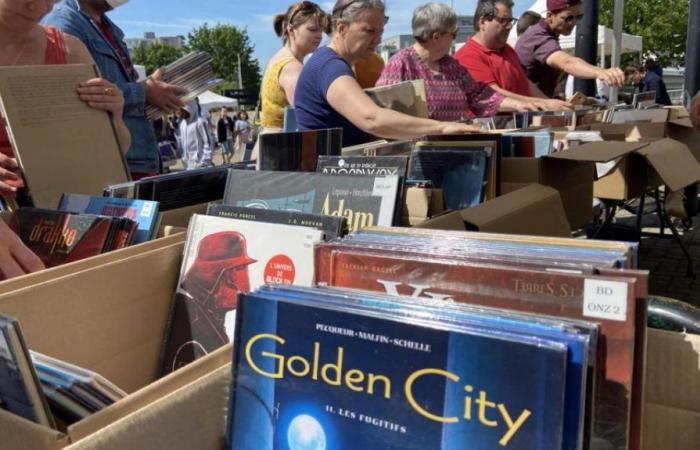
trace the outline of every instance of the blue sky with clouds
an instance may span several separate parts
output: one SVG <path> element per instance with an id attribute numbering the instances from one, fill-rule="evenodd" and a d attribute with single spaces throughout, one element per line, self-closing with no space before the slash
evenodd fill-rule
<path id="1" fill-rule="evenodd" d="M 272 19 L 276 14 L 284 12 L 294 0 L 131 0 L 108 15 L 125 31 L 127 37 L 141 37 L 145 31 L 153 31 L 160 36 L 185 35 L 194 28 L 206 23 L 213 24 L 219 23 L 236 25 L 247 29 L 252 42 L 255 46 L 255 56 L 259 59 L 261 67 L 265 67 L 267 61 L 281 44 L 272 29 Z M 390 21 L 385 30 L 385 37 L 410 32 L 410 24 L 412 13 L 415 7 L 428 2 L 430 0 L 386 0 Z M 451 3 L 459 15 L 471 15 L 474 11 L 477 0 L 456 0 Z M 515 9 L 516 14 L 524 10 L 535 1 L 520 1 Z M 318 1 L 329 12 L 335 1 Z"/>

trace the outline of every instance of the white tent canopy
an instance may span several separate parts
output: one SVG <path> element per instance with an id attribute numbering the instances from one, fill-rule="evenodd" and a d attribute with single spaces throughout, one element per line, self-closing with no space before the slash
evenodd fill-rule
<path id="1" fill-rule="evenodd" d="M 214 109 L 224 107 L 237 107 L 239 102 L 235 99 L 220 95 L 215 93 L 211 91 L 207 91 L 202 94 L 198 96 L 201 107 L 206 110 Z"/>
<path id="2" fill-rule="evenodd" d="M 613 30 L 600 25 L 598 28 L 598 41 L 599 55 L 601 58 L 612 53 L 613 39 Z M 643 37 L 622 33 L 622 53 L 638 53 L 642 52 L 643 46 Z M 560 44 L 563 50 L 568 51 L 575 49 L 576 28 L 574 30 L 570 36 L 560 36 Z M 539 13 L 544 17 L 546 14 L 546 0 L 537 0 L 528 10 Z M 514 26 L 510 34 L 508 42 L 513 47 L 517 40 L 517 34 Z"/>

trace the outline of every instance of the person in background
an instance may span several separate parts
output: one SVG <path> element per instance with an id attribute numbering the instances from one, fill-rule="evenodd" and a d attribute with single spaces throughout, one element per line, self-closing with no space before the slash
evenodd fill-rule
<path id="1" fill-rule="evenodd" d="M 56 28 L 40 26 L 39 22 L 52 8 L 54 1 L 20 0 L 0 0 L 0 66 L 28 66 L 62 64 L 94 64 L 90 54 L 83 44 L 73 36 L 66 35 Z M 82 82 L 77 89 L 78 96 L 91 107 L 109 113 L 118 135 L 123 150 L 129 147 L 131 138 L 128 130 L 122 119 L 122 110 L 124 106 L 124 98 L 122 92 L 112 83 L 100 77 Z M 0 279 L 10 278 L 45 268 L 40 259 L 24 245 L 16 234 L 8 227 L 4 221 L 0 219 Z M 21 173 L 11 143 L 4 126 L 0 126 L 0 194 L 13 197 L 22 183 Z M 4 122 L 4 118 L 0 117 L 0 123 Z"/>
<path id="2" fill-rule="evenodd" d="M 475 131 L 480 127 L 457 123 L 418 118 L 377 106 L 364 92 L 355 77 L 352 67 L 356 62 L 370 56 L 380 43 L 386 22 L 385 5 L 382 0 L 337 0 L 332 11 L 333 31 L 330 45 L 318 49 L 307 62 L 299 77 L 295 99 L 295 109 L 300 129 L 307 130 L 343 127 L 343 146 L 357 145 L 372 140 L 373 136 L 392 139 L 407 139 L 429 134 L 449 134 Z M 492 102 L 499 103 L 500 97 Z"/>
<path id="3" fill-rule="evenodd" d="M 501 111 L 526 110 L 536 110 L 540 107 L 531 102 L 536 99 L 526 99 L 505 98 L 484 83 L 473 79 L 468 72 L 456 59 L 449 55 L 456 34 L 457 24 L 457 15 L 448 5 L 440 3 L 429 3 L 415 9 L 412 21 L 413 34 L 416 41 L 414 45 L 398 52 L 390 59 L 376 85 L 383 86 L 409 80 L 424 79 L 429 117 L 437 120 L 454 121 L 472 117 L 492 116 Z"/>
<path id="4" fill-rule="evenodd" d="M 700 90 L 691 101 L 690 108 L 690 115 L 691 121 L 696 128 L 700 131 Z"/>
<path id="5" fill-rule="evenodd" d="M 640 64 L 632 64 L 626 68 L 625 73 L 630 83 L 637 88 L 638 88 L 640 93 L 651 91 L 655 91 L 655 100 L 658 105 L 672 105 L 665 83 L 661 77 L 652 71 L 648 70 L 647 66 L 643 66 Z"/>
<path id="6" fill-rule="evenodd" d="M 663 78 L 663 69 L 654 59 L 650 58 L 648 58 L 647 60 L 646 58 L 644 65 L 647 71 L 653 72 L 654 73 L 660 77 Z"/>
<path id="7" fill-rule="evenodd" d="M 207 122 L 198 113 L 197 105 L 195 101 L 191 101 L 180 111 L 181 119 L 179 126 L 179 141 L 182 152 L 182 158 L 186 170 L 213 166 L 212 157 L 212 149 Z"/>
<path id="8" fill-rule="evenodd" d="M 476 34 L 465 43 L 455 54 L 455 58 L 469 73 L 475 80 L 487 84 L 495 91 L 507 97 L 536 104 L 540 109 L 552 111 L 571 110 L 573 105 L 554 99 L 547 99 L 537 86 L 529 80 L 517 54 L 507 42 L 509 35 L 516 20 L 512 14 L 513 2 L 509 0 L 481 0 L 478 4 L 474 17 L 474 27 Z"/>
<path id="9" fill-rule="evenodd" d="M 222 107 L 220 111 L 220 116 L 217 122 L 217 140 L 222 146 L 224 163 L 230 163 L 234 153 L 233 142 L 234 123 L 228 114 L 228 110 L 226 107 Z"/>
<path id="10" fill-rule="evenodd" d="M 370 56 L 355 63 L 353 68 L 358 84 L 364 89 L 372 88 L 375 87 L 377 82 L 380 77 L 385 66 L 385 63 L 381 56 L 374 51 Z"/>
<path id="11" fill-rule="evenodd" d="M 152 127 L 145 115 L 145 104 L 151 104 L 166 112 L 177 112 L 183 105 L 178 96 L 186 91 L 178 86 L 167 84 L 161 80 L 161 72 L 157 71 L 143 82 L 138 81 L 139 76 L 134 68 L 124 41 L 124 33 L 105 14 L 129 0 L 61 0 L 45 18 L 44 22 L 80 39 L 89 50 L 103 77 L 114 83 L 124 92 L 125 102 L 123 117 L 132 137 L 132 142 L 125 156 L 133 179 L 156 174 L 160 171 L 159 153 Z"/>
<path id="12" fill-rule="evenodd" d="M 559 41 L 561 35 L 567 36 L 572 33 L 577 23 L 583 16 L 581 6 L 581 0 L 547 0 L 547 15 L 538 24 L 528 28 L 518 40 L 515 49 L 531 81 L 548 97 L 553 97 L 562 71 L 581 79 L 601 79 L 611 86 L 622 86 L 625 82 L 624 73 L 618 68 L 605 69 L 590 64 L 580 58 L 572 56 L 562 50 Z"/>
<path id="13" fill-rule="evenodd" d="M 248 115 L 246 111 L 240 111 L 234 125 L 235 141 L 235 150 L 240 156 L 242 158 L 246 149 L 246 144 L 250 141 L 251 133 L 251 127 L 248 119 Z"/>
<path id="14" fill-rule="evenodd" d="M 516 27 L 516 33 L 518 38 L 529 28 L 534 25 L 538 23 L 542 20 L 542 16 L 534 11 L 525 11 L 518 20 Z"/>
<path id="15" fill-rule="evenodd" d="M 294 104 L 295 92 L 298 78 L 303 66 L 303 61 L 305 57 L 316 50 L 321 43 L 324 32 L 329 33 L 330 22 L 328 16 L 316 3 L 306 1 L 293 4 L 289 7 L 286 13 L 277 15 L 274 20 L 274 29 L 277 35 L 282 39 L 283 45 L 271 58 L 263 76 L 261 92 L 261 125 L 264 131 L 271 131 L 278 132 L 282 130 L 284 108 Z"/>

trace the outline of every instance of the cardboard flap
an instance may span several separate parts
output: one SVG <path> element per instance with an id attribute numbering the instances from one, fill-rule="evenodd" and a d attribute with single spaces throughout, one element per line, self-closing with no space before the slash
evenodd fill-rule
<path id="1" fill-rule="evenodd" d="M 478 230 L 517 234 L 523 234 L 570 237 L 571 231 L 558 190 L 538 184 L 531 184 L 526 187 L 460 212 L 463 220 L 470 226 Z"/>
<path id="2" fill-rule="evenodd" d="M 678 450 L 697 450 L 700 439 L 700 413 L 665 406 L 652 403 L 647 403 L 644 408 L 643 445 L 643 450 L 652 450 L 669 449 Z"/>
<path id="3" fill-rule="evenodd" d="M 416 225 L 416 228 L 422 228 L 440 230 L 467 231 L 464 222 L 459 211 L 449 211 L 438 215 L 426 221 Z"/>
<path id="4" fill-rule="evenodd" d="M 646 389 L 645 395 L 646 401 L 671 407 L 688 410 L 700 413 L 700 336 L 659 330 L 649 329 L 647 345 Z"/>
<path id="5" fill-rule="evenodd" d="M 563 159 L 575 161 L 600 162 L 608 162 L 621 157 L 645 147 L 648 143 L 616 142 L 593 142 L 578 146 L 569 150 L 554 153 L 544 157 L 547 158 Z"/>
<path id="6" fill-rule="evenodd" d="M 599 124 L 594 124 L 590 125 L 589 130 L 596 131 L 600 131 L 603 138 L 607 141 L 618 141 L 639 142 L 659 139 L 665 137 L 666 129 L 666 123 L 628 123 L 624 124 L 604 123 Z"/>
<path id="7" fill-rule="evenodd" d="M 151 384 L 121 400 L 113 405 L 78 422 L 68 428 L 71 441 L 75 442 L 99 430 L 108 425 L 137 411 L 187 385 L 196 381 L 219 368 L 231 362 L 233 352 L 231 343 Z"/>
<path id="8" fill-rule="evenodd" d="M 669 186 L 671 190 L 676 191 L 687 186 L 700 181 L 700 165 L 695 158 L 686 145 L 678 141 L 666 138 L 649 144 L 648 146 L 638 150 L 639 153 L 645 156 L 650 165 L 654 168 L 665 184 Z"/>
<path id="9" fill-rule="evenodd" d="M 226 408 L 228 401 L 228 388 L 231 382 L 231 364 L 229 363 L 192 383 L 149 405 L 137 412 L 104 428 L 96 433 L 66 448 L 66 450 L 147 450 L 158 449 L 181 450 L 219 450 L 224 448 L 224 437 L 226 429 Z"/>
<path id="10" fill-rule="evenodd" d="M 63 448 L 67 439 L 65 435 L 57 431 L 50 428 L 39 425 L 0 408 L 0 447 L 4 450 L 23 450 L 34 449 L 51 450 Z"/>

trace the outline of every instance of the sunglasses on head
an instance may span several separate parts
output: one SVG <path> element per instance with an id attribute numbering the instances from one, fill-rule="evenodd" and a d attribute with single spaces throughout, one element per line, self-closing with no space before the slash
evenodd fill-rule
<path id="1" fill-rule="evenodd" d="M 290 14 L 288 22 L 292 24 L 295 17 L 298 13 L 303 11 L 310 12 L 319 11 L 317 12 L 322 12 L 321 8 L 317 4 L 313 2 L 307 1 L 302 1 L 297 4 L 293 12 Z"/>
<path id="2" fill-rule="evenodd" d="M 342 18 L 343 12 L 350 6 L 358 1 L 359 0 L 351 0 L 343 4 L 339 5 L 335 8 L 333 9 L 332 14 L 333 17 L 338 19 Z M 384 23 L 385 25 L 389 22 L 389 17 L 385 15 L 384 19 Z"/>

